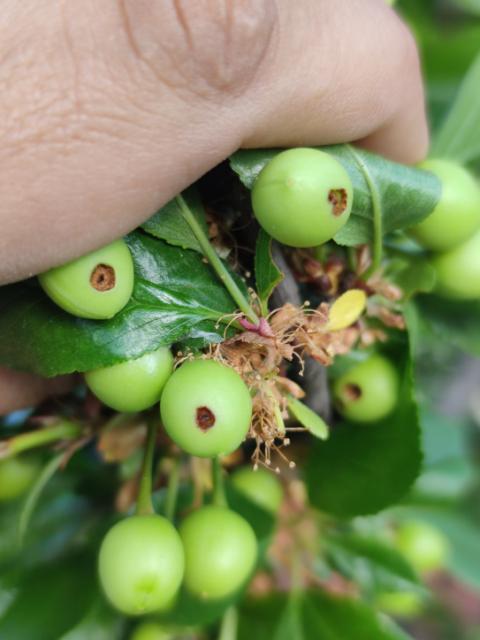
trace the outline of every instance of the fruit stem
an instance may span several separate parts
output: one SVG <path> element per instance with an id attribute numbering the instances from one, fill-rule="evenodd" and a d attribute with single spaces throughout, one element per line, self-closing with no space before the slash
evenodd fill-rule
<path id="1" fill-rule="evenodd" d="M 165 506 L 165 517 L 171 521 L 175 520 L 174 519 L 179 488 L 180 472 L 180 459 L 175 458 L 170 472 Z"/>
<path id="2" fill-rule="evenodd" d="M 351 145 L 346 145 L 360 169 L 370 192 L 372 201 L 373 223 L 372 263 L 364 275 L 365 280 L 381 267 L 383 247 L 383 224 L 382 207 L 380 194 L 366 164 Z"/>
<path id="3" fill-rule="evenodd" d="M 229 293 L 240 309 L 249 320 L 255 324 L 259 324 L 259 319 L 249 303 L 236 283 L 215 251 L 200 224 L 193 214 L 182 195 L 175 197 L 184 219 L 190 227 L 204 254 Z"/>
<path id="4" fill-rule="evenodd" d="M 215 457 L 212 462 L 213 490 L 213 504 L 217 506 L 225 507 L 227 506 L 227 502 L 224 485 L 223 476 L 223 469 L 219 457 Z"/>
<path id="5" fill-rule="evenodd" d="M 33 448 L 61 440 L 74 439 L 82 434 L 82 427 L 68 420 L 63 420 L 51 426 L 25 433 L 22 433 L 0 443 L 0 459 L 12 457 L 20 453 Z"/>
<path id="6" fill-rule="evenodd" d="M 223 616 L 221 624 L 219 633 L 218 640 L 236 640 L 237 636 L 238 624 L 238 611 L 234 606 L 230 606 L 226 611 Z"/>
<path id="7" fill-rule="evenodd" d="M 22 547 L 28 527 L 36 505 L 46 485 L 61 465 L 65 457 L 65 452 L 62 452 L 51 459 L 42 470 L 29 492 L 21 510 L 18 522 L 17 539 L 19 549 Z"/>
<path id="8" fill-rule="evenodd" d="M 151 515 L 155 513 L 152 502 L 152 468 L 153 458 L 156 440 L 157 426 L 154 420 L 151 420 L 148 425 L 148 430 L 140 482 L 140 486 L 137 499 L 137 506 L 136 511 L 137 515 Z"/>

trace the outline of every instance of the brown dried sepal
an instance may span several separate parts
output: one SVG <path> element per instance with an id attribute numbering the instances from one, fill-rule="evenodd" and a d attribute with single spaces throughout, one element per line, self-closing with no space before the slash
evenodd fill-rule
<path id="1" fill-rule="evenodd" d="M 97 449 L 105 461 L 110 463 L 115 462 L 122 462 L 131 456 L 135 451 L 143 446 L 146 440 L 147 428 L 145 423 L 141 421 L 125 421 L 121 422 L 120 419 L 112 421 L 111 427 L 102 430 L 97 443 Z"/>

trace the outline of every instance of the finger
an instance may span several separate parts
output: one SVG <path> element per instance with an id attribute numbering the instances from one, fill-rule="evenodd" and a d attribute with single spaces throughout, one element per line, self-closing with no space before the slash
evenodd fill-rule
<path id="1" fill-rule="evenodd" d="M 107 0 L 103 2 L 62 3 L 12 2 L 5 3 L 0 31 L 2 46 L 0 122 L 0 220 L 2 224 L 0 282 L 14 281 L 39 272 L 96 248 L 133 229 L 173 196 L 240 146 L 314 145 L 356 140 L 393 158 L 412 162 L 424 155 L 427 138 L 418 60 L 411 36 L 383 0 L 262 0 L 200 0 L 194 4 L 183 0 Z"/>
<path id="2" fill-rule="evenodd" d="M 411 33 L 383 0 L 341 0 L 304 2 L 303 12 L 298 10 L 298 5 L 285 0 L 281 0 L 277 27 L 267 61 L 255 85 L 260 112 L 253 120 L 253 132 L 246 142 L 248 146 L 283 146 L 323 144 L 356 141 L 388 157 L 403 162 L 414 162 L 422 159 L 427 150 L 428 136 L 422 81 L 417 48 Z"/>
<path id="3" fill-rule="evenodd" d="M 8 370 L 0 367 L 0 415 L 5 415 L 18 409 L 34 406 L 47 397 L 65 394 L 73 387 L 73 376 L 63 376 L 51 379 L 47 379 L 28 373 Z"/>

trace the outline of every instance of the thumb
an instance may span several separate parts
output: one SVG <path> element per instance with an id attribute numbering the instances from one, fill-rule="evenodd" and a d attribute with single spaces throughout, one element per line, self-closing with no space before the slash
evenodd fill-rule
<path id="1" fill-rule="evenodd" d="M 427 136 L 418 59 L 412 36 L 383 0 L 237 0 L 197 0 L 117 0 L 44 4 L 29 0 L 21 4 L 7 3 L 0 28 L 5 57 L 1 70 L 0 138 L 0 217 L 2 221 L 0 283 L 23 278 L 90 251 L 133 229 L 178 192 L 241 146 L 310 145 L 356 140 L 391 157 L 407 161 L 419 160 L 426 151 Z"/>

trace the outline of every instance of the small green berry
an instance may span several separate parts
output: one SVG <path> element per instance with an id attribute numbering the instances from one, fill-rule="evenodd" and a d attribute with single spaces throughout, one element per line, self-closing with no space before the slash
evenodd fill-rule
<path id="1" fill-rule="evenodd" d="M 243 586 L 251 575 L 256 563 L 257 555 L 257 542 L 250 524 L 238 514 L 226 508 L 213 506 L 207 506 L 190 514 L 179 527 L 185 551 L 185 584 L 191 593 L 205 600 L 220 600 L 234 593 Z"/>
<path id="2" fill-rule="evenodd" d="M 130 640 L 174 640 L 175 636 L 164 628 L 163 626 L 153 622 L 143 622 L 136 627 L 133 633 L 130 637 Z"/>
<path id="3" fill-rule="evenodd" d="M 18 457 L 8 458 L 0 461 L 0 502 L 5 502 L 16 499 L 25 493 L 32 485 L 39 472 L 40 468 L 38 462 L 34 459 L 30 457 Z"/>
<path id="4" fill-rule="evenodd" d="M 431 263 L 436 273 L 436 293 L 446 299 L 459 300 L 475 300 L 480 298 L 480 232 L 476 232 L 469 240 L 445 253 L 438 254 L 432 257 Z"/>
<path id="5" fill-rule="evenodd" d="M 421 222 L 411 229 L 411 233 L 423 247 L 437 251 L 443 251 L 453 248 L 468 239 L 480 226 L 480 187 L 473 175 L 462 166 L 450 161 L 439 159 L 429 159 L 419 165 L 420 168 L 430 171 L 440 179 L 442 187 L 440 198 L 431 214 Z"/>
<path id="6" fill-rule="evenodd" d="M 122 240 L 118 240 L 106 246 L 61 266 L 52 269 L 39 276 L 39 282 L 46 293 L 56 304 L 69 313 L 78 317 L 92 319 L 107 319 L 112 317 L 126 305 L 132 294 L 134 282 L 134 269 L 132 257 L 126 243 Z"/>
<path id="7" fill-rule="evenodd" d="M 262 468 L 255 470 L 249 467 L 242 467 L 234 472 L 231 477 L 231 482 L 235 489 L 249 500 L 261 508 L 275 515 L 278 513 L 284 495 L 283 488 L 277 476 L 272 472 Z"/>
<path id="8" fill-rule="evenodd" d="M 160 405 L 162 422 L 168 434 L 176 444 L 191 455 L 203 457 L 211 457 L 232 452 L 242 443 L 249 429 L 252 412 L 252 403 L 249 391 L 240 375 L 233 369 L 212 360 L 199 359 L 185 363 L 176 370 L 166 383 L 162 395 Z"/>
<path id="9" fill-rule="evenodd" d="M 86 383 L 93 393 L 106 405 L 120 412 L 135 412 L 149 408 L 159 401 L 164 386 L 173 371 L 173 357 L 169 348 L 161 347 L 155 351 L 147 353 L 137 359 L 125 361 L 111 366 L 90 371 L 85 374 Z"/>
<path id="10" fill-rule="evenodd" d="M 376 603 L 377 607 L 385 613 L 392 616 L 407 620 L 418 617 L 422 612 L 425 606 L 424 599 L 416 592 L 403 591 L 401 592 L 387 592 L 381 593 L 377 596 Z"/>
<path id="11" fill-rule="evenodd" d="M 337 159 L 322 151 L 310 148 L 297 148 L 284 151 L 275 156 L 261 171 L 252 189 L 252 207 L 258 222 L 273 238 L 284 244 L 295 247 L 308 247 L 321 244 L 331 239 L 346 223 L 350 215 L 353 201 L 353 188 L 349 175 Z"/>
<path id="12" fill-rule="evenodd" d="M 402 524 L 398 529 L 396 533 L 395 542 L 397 547 L 405 556 L 416 570 L 420 573 L 424 573 L 433 571 L 443 568 L 446 562 L 449 554 L 449 544 L 447 539 L 444 534 L 435 527 L 425 522 L 417 521 L 410 521 Z"/>
<path id="13" fill-rule="evenodd" d="M 181 540 L 175 528 L 166 518 L 155 515 L 133 516 L 119 522 L 110 529 L 102 543 L 99 555 L 99 573 L 100 581 L 106 595 L 113 606 L 127 615 L 142 615 L 167 608 L 171 605 L 183 579 L 184 567 L 184 553 Z"/>
<path id="14" fill-rule="evenodd" d="M 387 416 L 394 408 L 397 402 L 399 382 L 396 370 L 390 361 L 378 354 L 374 354 L 364 361 L 354 366 L 338 379 L 334 384 L 333 393 L 336 406 L 340 413 L 348 419 L 359 422 L 371 422 L 379 420 Z"/>

